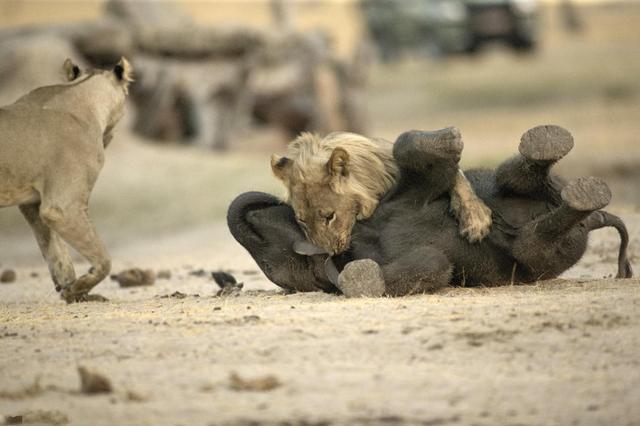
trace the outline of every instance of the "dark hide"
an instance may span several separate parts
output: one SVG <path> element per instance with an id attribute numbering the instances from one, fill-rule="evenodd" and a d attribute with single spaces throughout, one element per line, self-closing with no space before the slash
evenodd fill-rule
<path id="1" fill-rule="evenodd" d="M 549 168 L 573 147 L 573 139 L 557 142 L 560 135 L 566 138 L 568 132 L 553 126 L 541 126 L 526 132 L 520 147 L 521 154 L 511 158 L 495 170 L 474 170 L 464 172 L 477 194 L 493 211 L 492 232 L 482 242 L 471 244 L 459 235 L 457 220 L 451 215 L 447 192 L 453 183 L 462 146 L 446 142 L 443 150 L 442 132 L 408 132 L 398 138 L 393 152 L 402 172 L 397 185 L 380 203 L 373 216 L 354 225 L 350 250 L 328 260 L 328 255 L 308 251 L 304 235 L 297 225 L 292 208 L 270 195 L 254 192 L 242 194 L 233 201 L 228 212 L 228 223 L 232 234 L 249 252 L 270 280 L 287 291 L 339 291 L 339 280 L 331 277 L 332 265 L 340 272 L 349 261 L 372 258 L 382 268 L 386 294 L 395 296 L 432 291 L 451 284 L 469 286 L 527 282 L 556 277 L 578 262 L 586 250 L 589 231 L 607 226 L 615 226 L 621 237 L 618 270 L 618 278 L 632 277 L 632 272 L 626 253 L 628 235 L 623 222 L 615 216 L 600 210 L 609 202 L 610 194 L 605 184 L 597 179 L 585 178 L 567 185 L 557 177 L 548 175 Z"/>

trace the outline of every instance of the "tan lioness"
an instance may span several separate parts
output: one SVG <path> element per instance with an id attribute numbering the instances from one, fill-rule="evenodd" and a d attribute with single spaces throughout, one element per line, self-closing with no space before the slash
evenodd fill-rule
<path id="1" fill-rule="evenodd" d="M 131 66 L 124 57 L 112 70 L 90 70 L 83 72 L 67 58 L 63 66 L 68 83 L 37 88 L 10 105 L 0 109 L 0 207 L 17 205 L 33 230 L 43 255 L 48 264 L 56 289 L 67 302 L 99 299 L 100 296 L 89 297 L 88 292 L 109 274 L 111 262 L 110 258 L 88 215 L 88 203 L 90 195 L 104 162 L 104 150 L 111 139 L 113 128 L 123 115 L 125 102 L 132 73 Z M 91 263 L 91 270 L 77 279 L 65 241 Z"/>

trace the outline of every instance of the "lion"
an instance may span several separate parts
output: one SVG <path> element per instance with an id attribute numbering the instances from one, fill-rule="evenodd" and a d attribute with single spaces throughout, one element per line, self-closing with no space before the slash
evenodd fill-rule
<path id="1" fill-rule="evenodd" d="M 30 225 L 49 268 L 56 289 L 67 302 L 104 299 L 97 295 L 89 296 L 89 291 L 109 274 L 111 265 L 110 257 L 95 229 L 88 214 L 88 203 L 90 195 L 104 162 L 104 150 L 111 141 L 113 129 L 123 115 L 129 85 L 132 80 L 132 68 L 124 57 L 110 70 L 94 69 L 83 71 L 68 58 L 63 66 L 67 83 L 40 87 L 23 96 L 13 104 L 0 109 L 0 207 L 17 206 Z M 91 263 L 91 269 L 77 279 L 65 242 Z"/>
<path id="2" fill-rule="evenodd" d="M 287 190 L 286 200 L 293 207 L 298 222 L 310 241 L 332 254 L 341 253 L 349 247 L 352 228 L 356 222 L 370 217 L 383 197 L 398 183 L 399 169 L 393 143 L 380 138 L 370 138 L 349 132 L 335 132 L 323 138 L 311 133 L 304 133 L 289 144 L 287 155 L 282 157 L 274 154 L 271 159 L 271 165 L 274 175 L 283 182 Z M 478 242 L 488 234 L 492 223 L 491 210 L 476 195 L 462 171 L 458 169 L 451 191 L 451 211 L 458 220 L 461 235 L 471 242 Z M 457 165 L 462 147 L 462 142 L 459 131 L 454 128 L 447 128 L 433 134 L 442 151 L 434 153 L 434 159 L 448 158 Z M 409 158 L 405 161 L 420 161 L 427 166 L 435 162 L 422 158 Z M 433 169 L 437 174 L 437 166 Z"/>

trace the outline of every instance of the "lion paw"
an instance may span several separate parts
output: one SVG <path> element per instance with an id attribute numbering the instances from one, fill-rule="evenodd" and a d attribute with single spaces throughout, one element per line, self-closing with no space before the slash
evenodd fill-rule
<path id="1" fill-rule="evenodd" d="M 484 204 L 479 200 L 472 208 L 461 212 L 459 219 L 460 223 L 460 234 L 471 243 L 481 242 L 489 233 L 492 223 L 492 211 Z"/>
<path id="2" fill-rule="evenodd" d="M 72 293 L 62 291 L 61 297 L 69 304 L 73 303 L 88 302 L 106 302 L 110 300 L 105 297 L 98 294 L 78 293 Z"/>

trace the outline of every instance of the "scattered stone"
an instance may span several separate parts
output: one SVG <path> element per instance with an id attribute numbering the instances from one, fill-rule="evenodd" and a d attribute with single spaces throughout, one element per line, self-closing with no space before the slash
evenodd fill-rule
<path id="1" fill-rule="evenodd" d="M 23 424 L 23 417 L 22 415 L 18 415 L 16 416 L 5 416 L 5 425 L 12 425 Z"/>
<path id="2" fill-rule="evenodd" d="M 216 272 L 212 272 L 212 276 L 216 283 L 221 288 L 216 295 L 221 297 L 236 296 L 240 295 L 244 284 L 242 282 L 238 283 L 234 277 L 230 274 L 222 271 L 218 271 Z"/>
<path id="3" fill-rule="evenodd" d="M 172 275 L 171 271 L 169 270 L 161 270 L 157 272 L 157 279 L 163 279 L 167 280 L 171 279 Z"/>
<path id="4" fill-rule="evenodd" d="M 111 393 L 113 389 L 110 380 L 103 375 L 94 371 L 91 371 L 81 365 L 78 369 L 81 383 L 81 392 L 85 394 Z"/>
<path id="5" fill-rule="evenodd" d="M 175 291 L 175 292 L 169 295 L 165 295 L 160 297 L 163 298 L 170 298 L 183 299 L 187 297 L 187 295 L 181 292 L 177 291 Z M 198 296 L 200 295 L 195 295 Z"/>
<path id="6" fill-rule="evenodd" d="M 259 316 L 255 315 L 247 315 L 249 316 L 244 316 L 241 318 L 236 318 L 230 319 L 225 321 L 225 323 L 231 325 L 240 326 L 253 323 L 258 323 L 261 319 Z"/>
<path id="7" fill-rule="evenodd" d="M 111 279 L 119 283 L 120 287 L 126 288 L 130 287 L 143 286 L 149 286 L 154 284 L 156 277 L 155 272 L 151 270 L 143 270 L 139 268 L 132 268 L 111 276 Z"/>
<path id="8" fill-rule="evenodd" d="M 270 375 L 256 378 L 248 379 L 240 377 L 236 372 L 232 372 L 229 379 L 230 383 L 229 385 L 232 390 L 237 391 L 244 391 L 263 392 L 270 391 L 283 385 L 276 376 Z"/>
<path id="9" fill-rule="evenodd" d="M 127 400 L 133 402 L 143 402 L 148 400 L 148 397 L 136 391 L 132 390 L 127 390 L 125 395 Z"/>
<path id="10" fill-rule="evenodd" d="M 5 416 L 4 421 L 5 425 L 31 424 L 44 425 L 53 425 L 55 426 L 64 425 L 69 423 L 69 419 L 67 415 L 57 410 L 32 410 L 20 415 Z"/>
<path id="11" fill-rule="evenodd" d="M 199 277 L 203 277 L 207 275 L 207 272 L 203 269 L 199 269 L 189 272 L 189 275 Z"/>
<path id="12" fill-rule="evenodd" d="M 11 269 L 5 269 L 0 276 L 0 283 L 12 283 L 16 281 L 17 275 L 15 271 Z"/>

